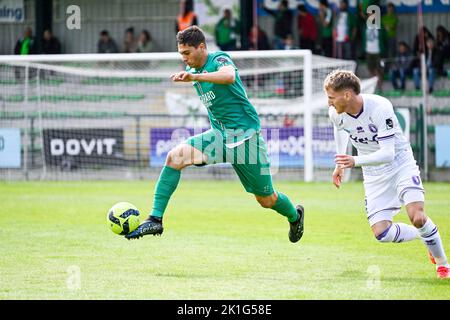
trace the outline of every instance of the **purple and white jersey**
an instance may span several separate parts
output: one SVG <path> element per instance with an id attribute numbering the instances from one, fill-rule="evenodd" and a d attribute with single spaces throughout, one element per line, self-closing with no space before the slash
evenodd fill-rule
<path id="1" fill-rule="evenodd" d="M 411 147 L 403 133 L 393 109 L 391 102 L 387 98 L 372 94 L 361 94 L 363 101 L 363 106 L 358 115 L 352 115 L 347 113 L 337 114 L 335 108 L 329 107 L 329 115 L 332 122 L 339 130 L 344 130 L 348 133 L 353 146 L 357 149 L 358 155 L 367 155 L 375 152 L 380 149 L 379 142 L 384 139 L 395 139 L 395 157 L 393 162 L 377 165 L 370 165 L 362 166 L 364 175 L 377 176 L 385 174 L 408 162 L 415 163 Z"/>

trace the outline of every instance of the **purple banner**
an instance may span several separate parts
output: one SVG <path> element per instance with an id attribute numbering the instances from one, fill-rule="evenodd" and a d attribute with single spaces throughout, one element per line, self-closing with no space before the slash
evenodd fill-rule
<path id="1" fill-rule="evenodd" d="M 280 167 L 304 167 L 304 141 L 303 128 L 297 127 L 283 128 L 264 128 L 260 131 L 266 142 L 271 163 Z M 189 137 L 200 133 L 209 129 L 177 128 L 152 128 L 150 131 L 150 166 L 155 167 L 163 166 L 168 152 L 177 145 L 183 142 Z M 315 167 L 334 167 L 335 146 L 333 133 L 333 129 L 330 125 L 329 127 L 318 127 L 313 129 L 313 159 Z"/>

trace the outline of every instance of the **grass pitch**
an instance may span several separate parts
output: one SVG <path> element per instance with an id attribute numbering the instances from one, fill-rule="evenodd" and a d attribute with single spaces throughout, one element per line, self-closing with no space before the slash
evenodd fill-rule
<path id="1" fill-rule="evenodd" d="M 301 241 L 295 245 L 288 241 L 288 222 L 274 211 L 261 208 L 250 194 L 246 193 L 237 181 L 182 181 L 170 203 L 164 219 L 165 232 L 161 237 L 148 236 L 139 240 L 129 241 L 111 232 L 106 226 L 106 213 L 113 204 L 120 201 L 128 201 L 136 205 L 145 217 L 151 207 L 154 183 L 148 182 L 27 182 L 0 183 L 0 253 L 0 299 L 450 299 L 450 281 L 437 280 L 434 266 L 429 263 L 424 245 L 419 241 L 397 244 L 379 244 L 372 235 L 365 216 L 362 183 L 347 183 L 338 192 L 331 183 L 274 183 L 277 189 L 284 192 L 295 202 L 300 201 L 305 207 L 305 232 Z M 426 212 L 439 227 L 448 256 L 450 253 L 450 184 L 427 183 Z M 395 221 L 408 221 L 404 208 Z"/>

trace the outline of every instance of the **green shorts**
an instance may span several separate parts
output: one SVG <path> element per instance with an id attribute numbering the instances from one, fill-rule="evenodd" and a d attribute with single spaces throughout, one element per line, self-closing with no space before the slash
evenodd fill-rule
<path id="1" fill-rule="evenodd" d="M 272 177 L 270 171 L 270 164 L 267 152 L 267 147 L 262 135 L 257 133 L 237 146 L 230 148 L 225 145 L 225 141 L 220 131 L 211 129 L 203 133 L 193 136 L 187 139 L 185 143 L 189 144 L 200 151 L 207 156 L 207 161 L 205 164 L 230 163 L 234 169 L 246 191 L 259 196 L 268 196 L 274 193 L 272 182 Z"/>

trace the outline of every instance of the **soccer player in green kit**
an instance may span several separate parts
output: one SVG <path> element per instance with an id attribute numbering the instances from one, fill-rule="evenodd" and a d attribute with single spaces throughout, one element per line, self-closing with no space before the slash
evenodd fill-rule
<path id="1" fill-rule="evenodd" d="M 207 109 L 212 129 L 189 138 L 184 142 L 175 147 L 168 153 L 165 165 L 162 170 L 155 188 L 153 207 L 149 217 L 135 230 L 124 237 L 128 239 L 135 239 L 148 234 L 161 235 L 163 231 L 162 218 L 168 203 L 179 182 L 182 169 L 192 165 L 201 166 L 207 164 L 222 163 L 226 162 L 231 163 L 246 191 L 255 195 L 256 199 L 262 207 L 272 209 L 287 218 L 290 226 L 288 235 L 291 242 L 298 242 L 303 235 L 304 223 L 304 208 L 300 205 L 294 206 L 287 196 L 273 188 L 266 145 L 260 131 L 260 122 L 256 111 L 248 99 L 236 68 L 228 54 L 220 51 L 208 53 L 204 33 L 195 25 L 177 33 L 178 52 L 181 54 L 183 62 L 187 65 L 186 71 L 176 73 L 171 76 L 173 82 L 192 82 L 201 100 Z"/>

